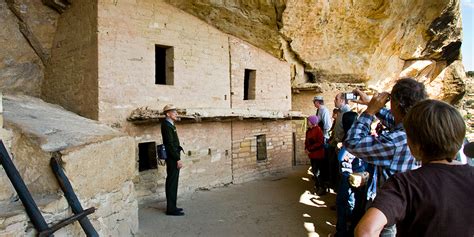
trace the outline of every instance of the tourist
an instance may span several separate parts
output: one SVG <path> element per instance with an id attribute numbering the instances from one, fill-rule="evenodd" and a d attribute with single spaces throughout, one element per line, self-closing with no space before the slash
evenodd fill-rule
<path id="1" fill-rule="evenodd" d="M 323 192 L 320 190 L 324 188 L 323 183 L 321 176 L 323 164 L 324 154 L 324 138 L 322 130 L 318 125 L 319 121 L 319 117 L 312 115 L 307 118 L 307 124 L 308 128 L 306 132 L 305 147 L 305 152 L 310 160 L 311 164 L 311 168 L 313 175 L 313 179 L 315 183 L 315 192 L 318 196 Z"/>

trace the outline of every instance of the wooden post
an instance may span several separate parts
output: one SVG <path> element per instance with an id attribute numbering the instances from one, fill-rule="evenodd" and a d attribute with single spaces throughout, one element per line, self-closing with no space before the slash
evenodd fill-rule
<path id="1" fill-rule="evenodd" d="M 55 157 L 53 156 L 50 161 L 50 164 L 55 175 L 58 181 L 59 185 L 64 193 L 65 197 L 72 209 L 73 213 L 77 215 L 84 212 L 80 202 L 75 194 L 73 189 L 67 177 L 64 173 L 60 164 L 59 157 Z M 91 223 L 87 217 L 83 217 L 82 219 L 79 219 L 79 223 L 86 234 L 88 236 L 98 237 L 98 234 Z"/>
<path id="2" fill-rule="evenodd" d="M 25 184 L 10 158 L 8 153 L 4 145 L 2 140 L 0 138 L 0 159 L 5 171 L 17 193 L 25 208 L 25 210 L 37 231 L 40 232 L 48 230 L 49 228 L 46 222 L 38 208 Z"/>

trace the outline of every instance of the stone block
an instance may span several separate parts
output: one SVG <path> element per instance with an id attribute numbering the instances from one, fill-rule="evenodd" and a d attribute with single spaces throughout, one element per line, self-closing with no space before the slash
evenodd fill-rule
<path id="1" fill-rule="evenodd" d="M 245 141 L 244 141 L 240 143 L 240 147 L 241 149 L 244 148 L 250 148 L 251 144 L 251 140 L 247 140 Z"/>

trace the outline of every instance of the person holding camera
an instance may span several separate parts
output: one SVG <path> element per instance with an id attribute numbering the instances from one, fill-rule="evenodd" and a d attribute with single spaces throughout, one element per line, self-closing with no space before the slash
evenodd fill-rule
<path id="1" fill-rule="evenodd" d="M 167 174 L 165 188 L 166 195 L 167 205 L 166 215 L 177 216 L 183 216 L 184 214 L 183 209 L 176 206 L 177 200 L 177 196 L 179 176 L 179 171 L 184 166 L 180 158 L 180 151 L 182 150 L 175 125 L 174 123 L 178 120 L 178 115 L 176 107 L 172 104 L 168 104 L 163 108 L 163 112 L 166 116 L 165 120 L 161 124 L 161 131 L 163 143 L 165 147 L 167 157 L 166 162 Z"/>
<path id="2" fill-rule="evenodd" d="M 368 106 L 348 132 L 347 137 L 344 144 L 348 152 L 370 164 L 377 166 L 373 176 L 378 188 L 387 179 L 397 173 L 415 169 L 419 167 L 420 163 L 415 160 L 408 147 L 406 134 L 402 122 L 405 116 L 408 112 L 416 103 L 426 99 L 427 95 L 424 85 L 411 78 L 398 79 L 392 89 L 392 93 L 383 92 L 379 94 L 375 94 L 371 100 L 365 93 L 357 89 L 354 91 L 361 97 L 357 102 Z M 371 125 L 376 116 L 390 130 L 377 136 L 371 134 Z M 395 226 L 387 226 L 383 232 L 384 236 L 395 236 L 396 232 Z M 385 108 L 385 104 L 390 101 L 390 110 Z M 374 198 L 372 195 L 367 198 Z"/>

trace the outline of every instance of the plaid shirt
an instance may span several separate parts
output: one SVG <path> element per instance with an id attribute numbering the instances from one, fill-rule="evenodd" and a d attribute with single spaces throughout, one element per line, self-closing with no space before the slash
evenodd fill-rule
<path id="1" fill-rule="evenodd" d="M 410 152 L 408 147 L 406 134 L 401 123 L 396 125 L 393 116 L 390 111 L 383 107 L 377 116 L 381 121 L 390 131 L 383 133 L 378 136 L 371 135 L 371 125 L 374 117 L 364 113 L 361 115 L 348 132 L 347 137 L 344 143 L 346 147 L 347 151 L 369 163 L 373 164 L 382 168 L 383 177 L 386 179 L 398 172 L 402 172 L 418 168 L 421 164 L 414 159 Z"/>

